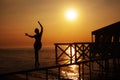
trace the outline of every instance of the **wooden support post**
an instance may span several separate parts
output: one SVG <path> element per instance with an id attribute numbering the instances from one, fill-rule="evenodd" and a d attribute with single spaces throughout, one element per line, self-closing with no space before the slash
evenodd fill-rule
<path id="1" fill-rule="evenodd" d="M 107 60 L 109 59 L 105 60 L 105 76 L 106 80 L 107 80 L 109 71 L 109 60 Z"/>
<path id="2" fill-rule="evenodd" d="M 61 71 L 60 67 L 58 67 L 58 68 L 58 80 L 60 80 L 61 74 L 60 70 Z"/>
<path id="3" fill-rule="evenodd" d="M 82 80 L 84 80 L 84 63 L 82 63 Z"/>
<path id="4" fill-rule="evenodd" d="M 92 72 L 91 69 L 92 71 L 92 66 L 93 62 L 89 62 L 89 80 L 92 80 Z M 90 50 L 89 56 L 89 60 L 92 60 L 92 54 Z M 91 43 L 90 46 L 91 48 Z"/>
<path id="5" fill-rule="evenodd" d="M 81 75 L 80 68 L 80 64 L 78 64 L 79 68 L 79 80 L 81 80 Z"/>
<path id="6" fill-rule="evenodd" d="M 89 80 L 93 80 L 91 78 L 91 62 L 89 62 Z"/>
<path id="7" fill-rule="evenodd" d="M 46 80 L 48 80 L 48 69 L 46 69 Z"/>
<path id="8" fill-rule="evenodd" d="M 26 80 L 28 80 L 28 72 L 26 72 Z"/>

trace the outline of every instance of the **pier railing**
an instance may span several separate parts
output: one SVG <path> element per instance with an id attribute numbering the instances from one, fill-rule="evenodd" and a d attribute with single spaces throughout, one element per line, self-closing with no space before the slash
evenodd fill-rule
<path id="1" fill-rule="evenodd" d="M 69 63 L 73 63 L 86 60 L 90 60 L 90 50 L 92 49 L 90 49 L 93 43 L 89 42 L 83 42 L 79 43 L 55 43 L 55 48 L 56 60 L 56 64 L 60 64 L 58 63 L 63 61 Z"/>
<path id="2" fill-rule="evenodd" d="M 86 75 L 85 74 L 87 68 L 88 70 L 88 72 L 87 72 L 89 75 L 89 80 L 94 80 L 94 75 L 91 74 L 97 74 L 98 77 L 103 76 L 105 77 L 102 79 L 107 79 L 111 77 L 112 78 L 117 78 L 117 76 L 120 72 L 119 66 L 120 64 L 120 43 L 118 42 L 104 43 L 100 43 L 84 42 L 78 42 L 76 43 L 55 43 L 56 62 L 56 64 L 67 64 L 78 63 L 76 62 L 81 63 L 78 65 L 81 65 L 81 71 L 82 69 L 81 73 L 82 73 L 81 75 L 83 80 L 84 80 Z M 82 63 L 80 62 L 85 62 L 83 61 L 89 61 L 86 63 Z M 117 74 L 112 74 L 114 72 Z M 66 57 L 67 55 L 67 59 Z"/>
<path id="3" fill-rule="evenodd" d="M 67 62 L 69 63 L 73 63 L 81 61 L 94 59 L 97 58 L 102 58 L 106 57 L 111 56 L 115 58 L 119 58 L 120 56 L 120 45 L 119 41 L 118 43 L 113 42 L 115 43 L 101 43 L 97 44 L 99 43 L 87 42 L 76 42 L 74 43 L 55 43 L 55 48 L 56 60 L 56 64 L 58 64 L 62 62 L 63 64 L 63 61 L 67 63 Z"/>

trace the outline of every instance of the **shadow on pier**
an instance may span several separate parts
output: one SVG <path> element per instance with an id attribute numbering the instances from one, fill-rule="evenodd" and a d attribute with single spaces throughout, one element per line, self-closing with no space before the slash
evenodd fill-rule
<path id="1" fill-rule="evenodd" d="M 112 24 L 97 30 L 93 31 L 91 35 L 92 35 L 92 42 L 84 42 L 66 43 L 55 43 L 56 64 L 56 65 L 51 66 L 47 67 L 39 68 L 28 70 L 16 72 L 11 73 L 3 74 L 0 75 L 0 78 L 13 75 L 17 75 L 19 74 L 21 76 L 20 74 L 24 75 L 24 79 L 28 80 L 32 80 L 29 78 L 32 76 L 39 78 L 41 80 L 47 80 L 51 79 L 56 80 L 72 80 L 69 78 L 70 79 L 65 79 L 61 74 L 61 69 L 62 67 L 66 67 L 72 65 L 77 65 L 78 67 L 78 79 L 76 80 L 120 80 L 120 67 L 119 69 L 120 63 L 120 22 L 115 22 L 117 23 Z M 45 78 L 40 77 L 41 74 L 41 72 L 44 77 Z"/>

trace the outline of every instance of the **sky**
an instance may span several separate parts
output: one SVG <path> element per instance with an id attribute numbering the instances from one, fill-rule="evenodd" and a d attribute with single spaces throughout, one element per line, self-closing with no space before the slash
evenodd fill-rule
<path id="1" fill-rule="evenodd" d="M 17 47 L 33 47 L 34 39 L 29 38 L 24 35 L 26 33 L 28 33 L 34 35 L 34 30 L 36 27 L 39 28 L 39 26 L 37 22 L 40 21 L 44 28 L 44 30 L 42 40 L 43 46 L 51 45 L 54 46 L 54 43 L 73 42 L 91 42 L 91 32 L 98 29 L 113 23 L 120 21 L 120 0 L 0 0 L 0 48 Z M 67 10 L 72 9 L 76 10 L 77 15 L 76 19 L 71 21 L 66 18 L 65 14 Z"/>

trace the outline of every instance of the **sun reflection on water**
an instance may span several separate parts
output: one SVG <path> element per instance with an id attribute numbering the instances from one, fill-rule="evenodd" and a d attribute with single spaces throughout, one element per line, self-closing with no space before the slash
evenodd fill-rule
<path id="1" fill-rule="evenodd" d="M 71 66 L 70 66 L 63 68 L 64 69 L 60 72 L 62 73 L 64 78 L 67 79 L 79 80 L 77 79 L 79 78 L 78 69 L 77 71 L 78 67 L 77 65 L 73 65 Z"/>
<path id="2" fill-rule="evenodd" d="M 79 67 L 78 65 L 72 65 L 62 68 L 62 71 L 61 72 L 63 77 L 66 79 L 78 80 L 79 78 L 79 69 L 78 71 Z M 75 51 L 74 47 L 69 47 L 66 51 L 68 55 L 72 56 L 72 63 L 73 63 L 75 63 Z M 69 60 L 68 64 L 70 64 L 71 62 Z M 65 56 L 65 58 L 66 58 L 66 57 Z M 81 60 L 81 59 L 80 58 L 80 60 Z M 81 80 L 82 80 L 82 79 L 81 78 Z"/>
<path id="3" fill-rule="evenodd" d="M 68 55 L 72 56 L 73 60 L 72 58 L 72 63 L 75 63 L 75 58 L 74 54 L 75 56 L 75 51 L 74 47 L 69 47 L 66 52 L 68 53 Z M 71 61 L 67 62 L 70 63 L 70 62 Z"/>

